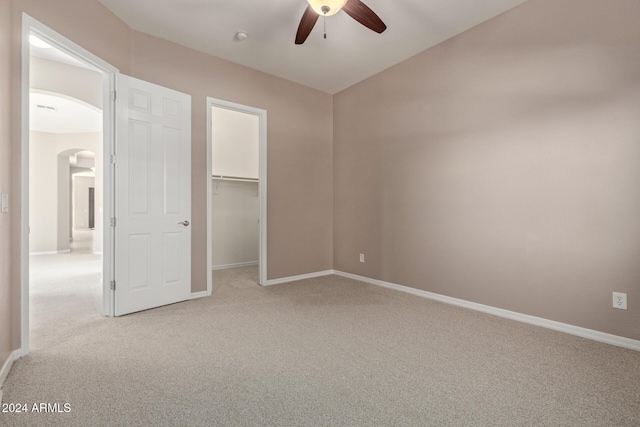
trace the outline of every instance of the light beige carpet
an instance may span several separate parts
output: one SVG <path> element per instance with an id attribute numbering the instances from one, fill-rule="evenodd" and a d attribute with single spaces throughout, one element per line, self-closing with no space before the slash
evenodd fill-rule
<path id="1" fill-rule="evenodd" d="M 70 414 L 0 414 L 0 425 L 39 426 L 317 426 L 521 426 L 640 426 L 640 353 L 431 301 L 347 279 L 333 276 L 264 288 L 256 285 L 257 268 L 251 267 L 215 272 L 213 296 L 114 319 L 87 314 L 86 306 L 74 313 L 70 304 L 64 304 L 66 316 L 42 314 L 51 320 L 39 325 L 32 353 L 16 363 L 5 385 L 4 401 L 14 403 L 55 402 L 71 404 Z M 92 304 L 90 298 L 78 303 Z"/>

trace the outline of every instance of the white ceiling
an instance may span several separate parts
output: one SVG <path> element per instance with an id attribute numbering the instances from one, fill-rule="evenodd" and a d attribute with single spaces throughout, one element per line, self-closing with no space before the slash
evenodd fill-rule
<path id="1" fill-rule="evenodd" d="M 526 1 L 525 0 L 364 0 L 365 4 L 375 11 L 388 27 L 384 33 L 377 34 L 356 22 L 342 11 L 326 19 L 327 39 L 322 38 L 322 16 L 304 45 L 295 45 L 294 41 L 299 22 L 308 4 L 305 0 L 135 0 L 98 0 L 135 30 L 165 39 L 274 75 L 333 94 L 406 59 Z M 237 31 L 246 31 L 249 36 L 244 42 L 234 38 Z"/>
<path id="2" fill-rule="evenodd" d="M 95 68 L 65 53 L 58 49 L 53 47 L 47 48 L 43 48 L 30 45 L 30 55 L 37 57 L 67 64 L 73 66 L 87 69 L 91 70 L 95 70 Z"/>

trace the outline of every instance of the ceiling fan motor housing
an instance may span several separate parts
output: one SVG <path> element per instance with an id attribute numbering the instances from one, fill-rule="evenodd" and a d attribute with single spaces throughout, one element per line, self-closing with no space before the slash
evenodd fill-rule
<path id="1" fill-rule="evenodd" d="M 387 28 L 383 21 L 378 17 L 376 13 L 367 6 L 360 0 L 306 0 L 310 5 L 306 8 L 301 20 L 296 35 L 295 44 L 303 44 L 309 35 L 318 19 L 320 15 L 330 16 L 342 10 L 348 15 L 355 20 L 366 27 L 378 33 L 384 32 Z"/>
<path id="2" fill-rule="evenodd" d="M 314 10 L 318 15 L 330 16 L 333 15 L 342 9 L 348 0 L 306 0 L 309 4 Z"/>

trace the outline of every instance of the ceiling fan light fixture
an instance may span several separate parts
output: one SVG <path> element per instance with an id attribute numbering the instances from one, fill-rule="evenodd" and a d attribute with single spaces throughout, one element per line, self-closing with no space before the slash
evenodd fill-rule
<path id="1" fill-rule="evenodd" d="M 325 16 L 330 16 L 335 14 L 339 11 L 344 7 L 348 0 L 306 0 L 309 4 L 318 15 Z M 325 6 L 329 8 L 328 12 L 324 13 L 323 8 Z"/>
<path id="2" fill-rule="evenodd" d="M 378 33 L 384 32 L 387 27 L 374 11 L 367 6 L 360 0 L 306 0 L 309 4 L 306 8 L 302 17 L 296 33 L 295 44 L 298 45 L 303 44 L 311 32 L 320 16 L 323 16 L 323 23 L 325 26 L 325 39 L 326 37 L 326 21 L 324 17 L 335 14 L 342 9 L 348 15 L 362 25 Z"/>

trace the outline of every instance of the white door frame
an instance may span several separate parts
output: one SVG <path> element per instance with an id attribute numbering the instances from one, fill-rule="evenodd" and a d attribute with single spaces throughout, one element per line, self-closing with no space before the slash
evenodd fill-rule
<path id="1" fill-rule="evenodd" d="M 39 38 L 75 58 L 93 67 L 103 75 L 103 247 L 102 255 L 103 259 L 102 275 L 103 281 L 103 315 L 113 316 L 113 291 L 109 288 L 113 275 L 113 229 L 110 225 L 110 219 L 113 214 L 113 169 L 111 164 L 114 142 L 114 104 L 111 95 L 114 89 L 114 77 L 118 69 L 23 12 L 22 14 L 21 67 L 21 161 L 20 193 L 21 213 L 20 240 L 21 298 L 21 347 L 17 356 L 23 356 L 29 354 L 29 125 L 30 53 L 29 34 L 36 34 Z"/>
<path id="2" fill-rule="evenodd" d="M 207 166 L 207 279 L 207 294 L 212 295 L 212 270 L 213 264 L 212 255 L 213 251 L 212 209 L 212 118 L 211 107 L 217 107 L 258 116 L 259 120 L 259 203 L 260 207 L 259 220 L 259 284 L 263 286 L 267 284 L 267 162 L 267 110 L 260 109 L 223 100 L 207 97 L 206 103 L 207 125 L 207 144 L 206 148 Z"/>

